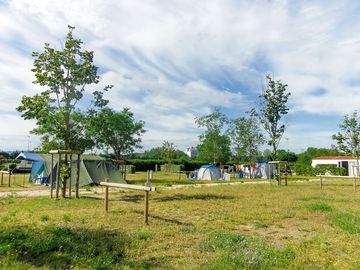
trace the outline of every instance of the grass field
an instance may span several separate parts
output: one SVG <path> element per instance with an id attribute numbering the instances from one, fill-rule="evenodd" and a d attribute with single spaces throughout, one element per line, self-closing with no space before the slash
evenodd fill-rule
<path id="1" fill-rule="evenodd" d="M 360 247 L 360 190 L 356 194 L 352 190 L 351 181 L 338 181 L 326 182 L 323 190 L 319 190 L 319 184 L 315 182 L 290 182 L 288 187 L 264 184 L 190 188 L 175 190 L 161 190 L 150 195 L 150 226 L 143 225 L 143 192 L 115 192 L 110 195 L 110 210 L 106 215 L 103 205 L 102 194 L 96 194 L 78 199 L 51 200 L 45 197 L 27 198 L 8 197 L 0 200 L 0 268 L 5 269 L 177 269 L 360 269 L 359 251 Z M 165 177 L 157 180 L 159 185 L 169 185 L 179 180 Z M 140 185 L 144 179 L 142 174 L 137 174 L 131 181 Z"/>

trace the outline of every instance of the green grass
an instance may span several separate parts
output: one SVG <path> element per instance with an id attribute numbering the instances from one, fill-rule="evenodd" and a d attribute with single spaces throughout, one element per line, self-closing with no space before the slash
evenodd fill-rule
<path id="1" fill-rule="evenodd" d="M 221 232 L 210 233 L 200 246 L 200 250 L 208 251 L 216 253 L 220 253 L 200 267 L 206 269 L 262 269 L 287 268 L 295 257 L 295 253 L 290 246 L 279 248 L 273 246 L 261 240 L 249 237 L 245 237 L 235 233 L 227 231 L 219 231 Z"/>
<path id="2" fill-rule="evenodd" d="M 189 269 L 357 269 L 360 264 L 358 253 L 360 246 L 360 191 L 353 193 L 351 185 L 328 185 L 321 191 L 318 182 L 304 182 L 290 182 L 288 187 L 278 187 L 274 184 L 221 186 L 196 188 L 191 187 L 175 190 L 161 190 L 151 193 L 149 226 L 143 224 L 144 193 L 140 191 L 110 192 L 109 213 L 104 212 L 103 194 L 100 193 L 78 199 L 68 199 L 52 200 L 47 197 L 32 197 L 26 198 L 10 197 L 0 199 L 0 269 Z M 165 183 L 179 184 L 174 179 L 158 174 L 158 185 Z M 137 174 L 141 179 L 133 179 L 141 184 L 143 174 Z M 181 179 L 185 184 L 189 181 Z"/>
<path id="3" fill-rule="evenodd" d="M 306 209 L 307 208 L 311 211 L 316 212 L 314 211 L 325 212 L 329 212 L 333 210 L 333 208 L 329 205 L 325 203 L 317 202 L 319 203 L 314 203 L 306 205 Z"/>
<path id="4" fill-rule="evenodd" d="M 360 214 L 351 212 L 337 211 L 339 212 L 337 212 L 330 216 L 330 219 L 334 224 L 335 225 L 343 230 L 348 232 L 352 234 L 360 234 Z"/>

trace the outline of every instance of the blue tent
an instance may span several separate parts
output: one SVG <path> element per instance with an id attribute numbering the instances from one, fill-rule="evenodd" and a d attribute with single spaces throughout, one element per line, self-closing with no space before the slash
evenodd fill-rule
<path id="1" fill-rule="evenodd" d="M 15 158 L 18 159 L 32 161 L 32 167 L 29 182 L 38 182 L 42 184 L 50 184 L 49 177 L 44 177 L 44 171 L 45 163 L 43 159 L 37 154 L 35 153 L 26 152 L 22 152 Z"/>

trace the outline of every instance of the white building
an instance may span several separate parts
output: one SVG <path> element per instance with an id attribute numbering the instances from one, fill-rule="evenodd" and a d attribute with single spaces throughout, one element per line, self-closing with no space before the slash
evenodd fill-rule
<path id="1" fill-rule="evenodd" d="M 188 147 L 185 152 L 190 158 L 192 158 L 196 157 L 197 153 L 197 151 L 196 147 Z"/>
<path id="2" fill-rule="evenodd" d="M 357 163 L 357 159 L 351 156 L 319 156 L 321 157 L 314 158 L 312 161 L 312 167 L 317 167 L 315 166 L 323 164 L 330 165 L 335 165 L 338 167 L 342 167 L 346 169 L 347 171 L 347 175 L 350 176 L 358 175 L 357 170 L 358 172 L 357 166 L 356 168 Z"/>

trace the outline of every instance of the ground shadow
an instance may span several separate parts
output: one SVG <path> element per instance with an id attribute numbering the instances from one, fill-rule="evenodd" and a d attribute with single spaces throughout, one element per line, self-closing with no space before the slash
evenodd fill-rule
<path id="1" fill-rule="evenodd" d="M 164 217 L 152 214 L 149 214 L 149 217 L 155 219 L 179 225 L 182 225 L 193 226 L 193 224 L 189 222 L 186 222 L 178 220 L 174 218 Z M 134 210 L 131 212 L 138 214 L 144 215 L 144 213 L 142 211 Z"/>
<path id="2" fill-rule="evenodd" d="M 225 200 L 234 199 L 234 196 L 223 195 L 207 194 L 195 194 L 191 195 L 179 194 L 174 194 L 174 195 L 156 198 L 154 199 L 155 201 L 164 202 L 170 201 L 187 200 Z"/>

